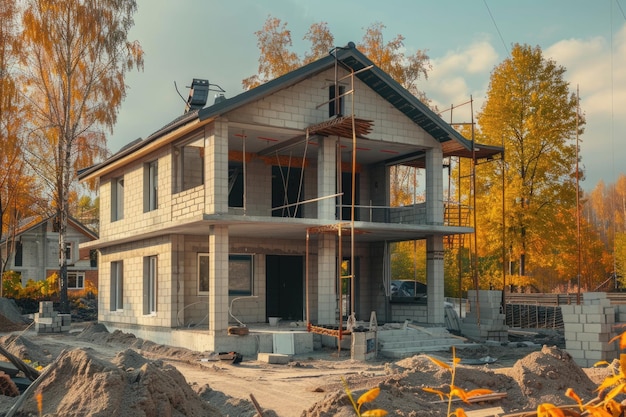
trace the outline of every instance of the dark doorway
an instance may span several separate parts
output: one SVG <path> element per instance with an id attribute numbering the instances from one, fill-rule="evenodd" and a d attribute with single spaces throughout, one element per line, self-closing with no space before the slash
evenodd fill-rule
<path id="1" fill-rule="evenodd" d="M 266 255 L 266 317 L 279 317 L 285 320 L 303 320 L 303 256 Z"/>

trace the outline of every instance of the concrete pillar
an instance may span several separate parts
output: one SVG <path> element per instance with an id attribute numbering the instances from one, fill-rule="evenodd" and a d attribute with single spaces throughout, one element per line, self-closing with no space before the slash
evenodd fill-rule
<path id="1" fill-rule="evenodd" d="M 336 193 L 336 148 L 335 144 L 336 142 L 334 137 L 320 137 L 319 140 L 317 169 L 318 175 L 318 197 L 326 197 Z M 325 198 L 318 201 L 318 218 L 326 220 L 335 220 L 335 198 Z"/>
<path id="2" fill-rule="evenodd" d="M 228 213 L 228 120 L 221 118 L 205 128 L 206 145 L 205 150 L 205 213 Z"/>
<path id="3" fill-rule="evenodd" d="M 444 262 L 443 237 L 439 235 L 431 235 L 426 238 L 427 263 L 426 267 L 427 271 L 427 322 L 434 324 L 442 324 L 445 322 L 444 293 Z"/>
<path id="4" fill-rule="evenodd" d="M 321 325 L 336 324 L 336 311 L 338 307 L 336 297 L 337 293 L 336 288 L 336 241 L 335 235 L 329 234 L 320 234 L 318 238 L 318 298 L 317 303 L 318 317 L 317 324 Z"/>
<path id="5" fill-rule="evenodd" d="M 229 281 L 229 232 L 227 226 L 212 225 L 209 230 L 209 330 L 213 331 L 217 333 L 228 330 L 228 319 L 229 297 L 228 291 Z"/>
<path id="6" fill-rule="evenodd" d="M 426 184 L 425 188 L 426 206 L 426 215 L 427 223 L 431 225 L 443 225 L 443 181 L 442 150 L 439 148 L 433 148 L 426 151 L 425 159 L 426 173 Z"/>
<path id="7" fill-rule="evenodd" d="M 444 323 L 444 264 L 443 237 L 439 235 L 431 235 L 426 237 L 427 261 L 428 323 L 439 324 Z M 442 150 L 438 148 L 432 148 L 426 151 L 425 159 L 426 175 L 426 220 L 429 225 L 443 225 L 443 189 Z"/>

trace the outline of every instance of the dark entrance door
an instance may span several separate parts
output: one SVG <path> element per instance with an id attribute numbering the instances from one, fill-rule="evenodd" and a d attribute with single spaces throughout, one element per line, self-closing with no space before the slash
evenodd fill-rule
<path id="1" fill-rule="evenodd" d="M 285 320 L 303 320 L 303 256 L 266 255 L 266 317 L 279 317 Z"/>

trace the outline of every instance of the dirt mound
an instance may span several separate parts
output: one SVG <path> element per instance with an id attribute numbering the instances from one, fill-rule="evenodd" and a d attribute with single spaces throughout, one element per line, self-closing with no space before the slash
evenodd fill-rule
<path id="1" fill-rule="evenodd" d="M 50 370 L 39 388 L 43 396 L 43 414 L 51 416 L 106 416 L 113 415 L 125 417 L 138 416 L 222 416 L 222 414 L 202 400 L 190 387 L 183 376 L 174 367 L 147 360 L 132 350 L 127 350 L 118 354 L 113 363 L 97 359 L 91 349 L 80 348 L 62 353 Z M 21 412 L 25 415 L 29 413 L 37 414 L 35 401 L 27 401 Z"/>
<path id="2" fill-rule="evenodd" d="M 21 312 L 14 300 L 5 298 L 0 298 L 0 315 L 5 320 L 14 324 L 25 324 L 29 321 L 23 317 Z M 1 328 L 5 329 L 3 325 Z M 4 331 L 9 331 L 8 329 Z"/>
<path id="3" fill-rule="evenodd" d="M 571 388 L 585 401 L 596 397 L 594 390 L 598 387 L 575 362 L 567 352 L 558 348 L 544 346 L 540 352 L 533 352 L 520 360 L 506 373 L 516 381 L 526 399 L 527 405 L 533 408 L 542 403 L 562 404 L 573 402 L 564 395 L 567 388 Z"/>
<path id="4" fill-rule="evenodd" d="M 54 359 L 50 351 L 34 343 L 27 337 L 15 335 L 10 335 L 6 336 L 0 337 L 0 344 L 9 352 L 21 359 L 29 361 L 33 363 L 37 362 L 38 363 L 44 365 L 51 363 Z"/>
<path id="5" fill-rule="evenodd" d="M 573 404 L 572 400 L 563 395 L 570 386 L 583 398 L 594 398 L 593 390 L 597 387 L 567 353 L 555 347 L 545 347 L 539 352 L 533 352 L 518 361 L 512 368 L 490 369 L 488 365 L 477 366 L 458 364 L 455 371 L 454 385 L 467 391 L 480 388 L 484 388 L 501 393 L 506 393 L 506 397 L 493 401 L 493 404 L 467 404 L 456 399 L 452 406 L 453 410 L 460 407 L 467 411 L 487 408 L 493 406 L 500 406 L 508 413 L 535 410 L 538 404 L 548 402 L 556 405 Z M 434 416 L 445 416 L 447 412 L 447 397 L 442 401 L 438 395 L 424 391 L 425 387 L 449 393 L 452 378 L 452 371 L 435 364 L 425 355 L 418 355 L 386 366 L 387 377 L 381 379 L 365 377 L 361 375 L 347 379 L 347 383 L 352 392 L 355 400 L 367 390 L 378 386 L 381 390 L 377 399 L 371 404 L 367 404 L 362 407 L 385 409 L 390 415 L 405 416 L 429 415 Z M 340 387 L 301 415 L 305 417 L 352 416 L 354 412 L 345 391 Z"/>

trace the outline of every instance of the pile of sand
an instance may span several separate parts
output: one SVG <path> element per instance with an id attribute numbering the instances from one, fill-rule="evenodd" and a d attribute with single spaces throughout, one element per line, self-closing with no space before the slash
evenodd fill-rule
<path id="1" fill-rule="evenodd" d="M 507 413 L 535 410 L 538 404 L 547 402 L 557 405 L 574 404 L 573 400 L 564 396 L 565 390 L 570 387 L 574 389 L 584 401 L 595 397 L 594 389 L 598 387 L 573 360 L 569 354 L 555 347 L 545 347 L 539 352 L 534 352 L 517 361 L 513 367 L 491 370 L 487 366 L 463 365 L 462 361 L 456 368 L 454 385 L 468 391 L 473 389 L 484 388 L 501 393 L 506 393 L 506 397 L 495 401 L 491 404 L 467 404 L 457 400 L 453 403 L 452 410 L 460 407 L 467 411 L 499 406 Z M 426 387 L 449 393 L 452 376 L 451 371 L 437 365 L 425 355 L 419 355 L 387 365 L 387 376 L 381 379 L 360 375 L 347 379 L 348 385 L 352 391 L 355 400 L 368 389 L 378 386 L 381 391 L 377 399 L 370 404 L 364 405 L 362 410 L 374 408 L 385 409 L 390 415 L 403 416 L 430 415 L 437 416 L 445 416 L 447 412 L 447 399 L 442 402 L 437 395 L 422 390 Z M 338 389 L 303 413 L 302 417 L 345 417 L 355 415 L 344 389 Z"/>
<path id="2" fill-rule="evenodd" d="M 253 417 L 257 413 L 250 401 L 234 398 L 212 389 L 208 384 L 189 384 L 175 366 L 151 358 L 162 358 L 168 362 L 197 364 L 208 354 L 153 343 L 119 331 L 110 333 L 102 324 L 88 324 L 81 333 L 63 336 L 76 341 L 75 346 L 109 346 L 120 352 L 113 358 L 107 355 L 108 361 L 92 348 L 74 348 L 61 352 L 50 345 L 40 345 L 23 336 L 10 335 L 0 338 L 0 343 L 9 347 L 14 355 L 44 364 L 51 363 L 39 388 L 43 395 L 43 414 L 50 416 L 232 416 Z M 564 395 L 567 388 L 573 388 L 585 402 L 595 397 L 598 384 L 611 372 L 610 368 L 594 370 L 592 382 L 588 369 L 582 370 L 563 349 L 545 346 L 539 351 L 534 351 L 502 368 L 492 365 L 472 365 L 469 357 L 455 368 L 454 385 L 467 391 L 482 388 L 506 394 L 504 398 L 485 403 L 467 404 L 457 401 L 452 404 L 452 410 L 460 407 L 467 411 L 501 406 L 505 413 L 532 412 L 541 402 L 559 405 L 575 403 Z M 437 365 L 426 355 L 418 355 L 358 372 L 350 372 L 350 360 L 336 365 L 346 369 L 345 380 L 355 399 L 371 388 L 380 387 L 380 395 L 373 403 L 364 405 L 362 410 L 380 408 L 395 416 L 446 415 L 448 403 L 435 394 L 424 391 L 426 387 L 449 393 L 452 376 L 451 370 Z M 327 393 L 323 399 L 301 413 L 301 417 L 351 417 L 355 415 L 342 384 L 335 382 L 318 384 L 312 391 Z M 37 415 L 36 401 L 30 397 L 17 415 Z M 6 409 L 2 405 L 13 403 L 13 399 L 0 396 L 0 417 Z M 276 417 L 275 413 L 266 409 L 263 414 L 267 417 Z M 258 372 L 269 372 L 271 367 L 261 368 Z M 266 407 L 266 397 L 257 399 Z M 437 357 L 449 364 L 450 358 Z M 480 350 L 476 354 L 493 353 Z M 294 374 L 289 378 L 300 378 Z"/>
<path id="3" fill-rule="evenodd" d="M 148 417 L 165 416 L 223 416 L 220 412 L 201 399 L 191 388 L 177 369 L 157 361 L 150 361 L 130 349 L 120 352 L 112 362 L 97 359 L 92 350 L 81 348 L 62 353 L 52 365 L 38 389 L 43 395 L 43 414 L 50 416 L 114 416 L 127 417 L 144 416 Z M 27 401 L 20 411 L 24 414 L 31 413 L 37 415 L 36 401 Z"/>
<path id="4" fill-rule="evenodd" d="M 0 328 L 3 331 L 19 331 L 25 329 L 28 323 L 28 321 L 22 315 L 14 300 L 0 297 Z"/>

